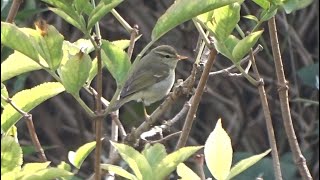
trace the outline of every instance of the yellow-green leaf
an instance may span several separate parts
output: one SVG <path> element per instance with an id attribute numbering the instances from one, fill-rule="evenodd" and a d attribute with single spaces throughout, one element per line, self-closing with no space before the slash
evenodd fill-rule
<path id="1" fill-rule="evenodd" d="M 221 123 L 221 119 L 219 119 L 214 130 L 210 134 L 205 144 L 204 151 L 206 163 L 211 173 L 215 179 L 220 180 L 224 180 L 228 175 L 229 174 L 232 161 L 232 156 L 233 152 L 231 142 L 231 140 L 227 133 L 222 127 Z"/>
<path id="2" fill-rule="evenodd" d="M 180 163 L 177 168 L 177 173 L 181 178 L 181 180 L 200 180 L 200 177 L 188 167 L 183 163 Z"/>
<path id="3" fill-rule="evenodd" d="M 132 180 L 138 180 L 137 177 L 125 170 L 121 167 L 109 164 L 101 164 L 101 168 L 108 171 L 112 172 L 122 177 Z"/>
<path id="4" fill-rule="evenodd" d="M 156 167 L 154 168 L 154 172 L 157 172 L 157 177 L 154 178 L 157 180 L 161 180 L 168 176 L 171 172 L 175 170 L 178 165 L 188 159 L 189 157 L 203 147 L 201 146 L 190 146 L 188 147 L 184 147 L 168 155 L 160 161 Z"/>
<path id="5" fill-rule="evenodd" d="M 233 167 L 232 168 L 229 175 L 228 175 L 227 179 L 231 179 L 242 172 L 250 167 L 256 163 L 269 153 L 271 151 L 270 149 L 260 154 L 252 156 L 248 158 L 244 159 L 239 162 Z"/>
<path id="6" fill-rule="evenodd" d="M 108 41 L 104 40 L 103 39 L 101 49 L 102 47 L 101 56 L 103 61 L 107 68 L 111 74 L 116 80 L 117 84 L 118 85 L 122 83 L 126 77 L 131 65 L 129 58 L 126 52 L 122 49 Z"/>
<path id="7" fill-rule="evenodd" d="M 158 20 L 152 32 L 152 40 L 154 41 L 158 39 L 170 30 L 182 23 L 195 17 L 199 15 L 220 7 L 236 2 L 241 2 L 244 0 L 218 0 L 220 1 L 214 0 L 176 0 Z"/>
<path id="8" fill-rule="evenodd" d="M 197 20 L 209 30 L 214 36 L 218 41 L 224 41 L 231 33 L 240 19 L 240 3 L 233 3 L 228 5 L 227 5 L 213 10 L 209 12 L 197 16 Z"/>
<path id="9" fill-rule="evenodd" d="M 72 165 L 73 165 L 77 168 L 80 169 L 81 166 L 83 162 L 90 153 L 94 149 L 96 145 L 96 141 L 92 141 L 94 142 L 87 143 L 83 145 L 79 148 L 78 148 L 76 152 L 70 151 L 69 150 L 68 157 L 68 158 Z"/>
<path id="10" fill-rule="evenodd" d="M 152 172 L 153 172 L 152 169 L 149 164 L 145 157 L 133 148 L 127 145 L 113 142 L 110 143 L 117 149 L 117 150 L 121 156 L 128 164 L 134 173 L 136 177 L 140 180 L 145 179 L 154 179 Z"/>
<path id="11" fill-rule="evenodd" d="M 249 51 L 256 43 L 261 35 L 262 35 L 263 31 L 264 30 L 259 30 L 261 31 L 254 32 L 250 34 L 238 42 L 236 46 L 234 48 L 232 54 L 233 57 L 236 62 L 240 61 Z"/>
<path id="12" fill-rule="evenodd" d="M 1 44 L 2 44 L 10 48 L 18 51 L 24 54 L 33 60 L 38 61 L 39 59 L 39 55 L 36 50 L 32 42 L 28 36 L 28 35 L 23 32 L 16 26 L 12 24 L 4 22 L 1 22 Z"/>
<path id="13" fill-rule="evenodd" d="M 51 82 L 49 83 L 44 83 L 33 88 L 21 91 L 12 97 L 12 101 L 14 102 L 17 107 L 26 112 L 28 112 L 46 100 L 64 91 L 64 87 L 59 83 L 55 82 Z M 4 109 L 1 116 L 1 127 L 4 132 L 6 132 L 23 116 L 15 110 L 10 104 L 7 104 L 4 108 Z"/>
<path id="14" fill-rule="evenodd" d="M 23 161 L 22 156 L 23 156 L 21 147 L 20 146 L 15 140 L 13 137 L 9 136 L 4 136 L 6 137 L 1 138 L 1 175 L 11 171 L 18 171 L 22 168 L 21 167 Z"/>
<path id="15" fill-rule="evenodd" d="M 75 55 L 71 55 L 69 60 L 63 65 L 61 67 L 60 71 L 58 71 L 60 75 L 63 84 L 67 92 L 71 94 L 77 95 L 79 92 L 81 88 L 85 83 L 89 75 L 89 72 L 91 68 L 92 64 L 92 63 L 91 59 L 89 55 L 80 51 L 80 52 Z"/>
<path id="16" fill-rule="evenodd" d="M 99 1 L 101 2 L 94 8 L 89 16 L 88 20 L 88 24 L 87 29 L 89 30 L 105 15 L 122 2 L 124 0 L 107 0 L 103 1 Z"/>
<path id="17" fill-rule="evenodd" d="M 26 72 L 42 69 L 42 67 L 36 62 L 27 56 L 23 54 L 18 51 L 14 51 L 14 53 L 9 56 L 6 60 L 1 63 L 1 82 L 3 82 L 11 78 Z M 41 61 L 40 62 L 45 66 L 47 66 L 46 63 L 47 62 Z"/>

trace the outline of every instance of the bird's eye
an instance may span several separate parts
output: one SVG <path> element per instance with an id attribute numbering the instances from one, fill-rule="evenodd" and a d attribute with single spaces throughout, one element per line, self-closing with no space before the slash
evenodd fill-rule
<path id="1" fill-rule="evenodd" d="M 165 55 L 165 58 L 170 58 L 170 55 Z"/>

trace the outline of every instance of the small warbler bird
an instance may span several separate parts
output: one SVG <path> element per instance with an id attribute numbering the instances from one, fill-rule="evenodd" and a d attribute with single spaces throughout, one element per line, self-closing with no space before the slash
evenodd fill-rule
<path id="1" fill-rule="evenodd" d="M 124 104 L 130 101 L 135 100 L 138 102 L 143 102 L 144 105 L 147 106 L 164 98 L 170 91 L 174 83 L 175 79 L 175 70 L 178 61 L 183 59 L 187 59 L 187 57 L 179 55 L 176 50 L 172 47 L 167 45 L 162 45 L 153 49 L 137 63 L 134 67 L 130 76 L 126 81 L 122 90 L 120 94 L 120 98 L 115 104 L 114 108 L 112 108 L 113 111 L 118 109 Z M 148 117 L 148 116 L 144 107 L 145 116 Z"/>

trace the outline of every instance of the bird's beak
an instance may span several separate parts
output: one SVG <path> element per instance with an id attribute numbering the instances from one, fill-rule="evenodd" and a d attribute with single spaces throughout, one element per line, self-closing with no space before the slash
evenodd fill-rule
<path id="1" fill-rule="evenodd" d="M 189 58 L 186 56 L 177 55 L 178 60 L 183 60 Z"/>

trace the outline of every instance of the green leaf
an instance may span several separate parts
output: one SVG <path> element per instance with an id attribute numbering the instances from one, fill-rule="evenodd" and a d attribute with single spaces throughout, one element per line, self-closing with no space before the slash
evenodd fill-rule
<path id="1" fill-rule="evenodd" d="M 102 59 L 107 68 L 116 81 L 118 86 L 123 82 L 127 75 L 129 71 L 131 64 L 128 56 L 126 52 L 125 52 L 120 48 L 114 45 L 110 42 L 102 39 L 102 43 L 101 47 L 102 49 L 101 53 Z"/>
<path id="2" fill-rule="evenodd" d="M 228 179 L 230 179 L 234 177 L 250 167 L 256 163 L 269 153 L 271 150 L 269 149 L 263 153 L 256 155 L 250 157 L 242 160 L 235 165 L 231 170 L 227 178 Z"/>
<path id="3" fill-rule="evenodd" d="M 289 14 L 297 10 L 303 9 L 304 8 L 310 5 L 313 1 L 314 0 L 287 0 L 285 1 L 284 2 L 283 7 L 286 13 Z"/>
<path id="4" fill-rule="evenodd" d="M 9 96 L 8 92 L 5 85 L 2 83 L 1 84 L 1 96 L 5 97 L 6 98 L 10 97 Z M 1 98 L 1 106 L 2 108 L 8 103 L 6 101 Z M 2 73 L 2 68 L 1 71 Z"/>
<path id="5" fill-rule="evenodd" d="M 255 21 L 257 24 L 259 22 L 258 18 L 252 15 L 246 15 L 242 17 L 244 18 Z"/>
<path id="6" fill-rule="evenodd" d="M 138 180 L 146 179 L 152 179 L 154 178 L 152 172 L 153 172 L 146 158 L 141 154 L 133 148 L 127 145 L 113 142 L 111 142 L 111 143 L 118 151 L 121 156 L 128 164 L 134 173 Z M 158 171 L 153 171 L 156 172 L 160 172 Z"/>
<path id="7" fill-rule="evenodd" d="M 1 22 L 1 43 L 6 46 L 10 48 L 18 51 L 24 54 L 30 58 L 36 61 L 40 60 L 39 59 L 39 55 L 33 45 L 29 37 L 17 27 L 14 25 L 9 23 Z"/>
<path id="8" fill-rule="evenodd" d="M 50 10 L 62 18 L 67 22 L 74 26 L 75 27 L 80 30 L 82 30 L 82 26 L 84 25 L 80 24 L 79 16 L 78 18 L 74 18 L 69 15 L 65 12 L 60 9 L 56 8 L 49 8 L 49 10 Z"/>
<path id="9" fill-rule="evenodd" d="M 222 54 L 226 57 L 231 60 L 233 59 L 232 54 L 232 52 L 234 48 L 239 41 L 239 39 L 232 35 L 228 35 L 230 36 L 224 41 L 216 41 L 215 43 L 215 47 L 218 52 Z"/>
<path id="10" fill-rule="evenodd" d="M 270 6 L 270 2 L 267 0 L 251 0 L 254 2 L 262 8 L 264 9 L 268 9 Z"/>
<path id="11" fill-rule="evenodd" d="M 62 169 L 56 168 L 46 168 L 48 169 L 43 169 L 35 172 L 32 174 L 27 174 L 22 177 L 19 178 L 22 178 L 24 180 L 50 180 L 63 177 L 70 177 L 74 174 L 72 173 Z"/>
<path id="12" fill-rule="evenodd" d="M 311 64 L 307 66 L 303 67 L 300 69 L 299 69 L 297 73 L 300 79 L 302 80 L 303 84 L 307 85 L 311 87 L 317 87 L 315 88 L 319 89 L 319 62 L 313 64 Z"/>
<path id="13" fill-rule="evenodd" d="M 87 29 L 89 30 L 104 16 L 114 8 L 120 4 L 123 0 L 108 0 L 106 1 L 100 1 L 100 2 L 93 10 L 89 16 L 88 20 L 88 24 Z"/>
<path id="14" fill-rule="evenodd" d="M 77 168 L 80 169 L 81 166 L 83 162 L 92 151 L 95 147 L 96 145 L 96 141 L 92 141 L 94 142 L 87 143 L 83 145 L 79 148 L 78 148 L 76 152 L 70 151 L 69 150 L 68 157 L 68 158 L 72 165 L 73 165 Z"/>
<path id="15" fill-rule="evenodd" d="M 78 21 L 80 17 L 76 12 L 73 4 L 73 0 L 72 1 L 58 0 L 42 0 L 42 1 L 52 5 L 54 8 L 55 6 L 57 11 L 58 10 L 64 14 L 68 15 L 67 16 L 75 21 Z M 60 17 L 64 18 L 63 16 Z M 68 21 L 67 21 L 67 22 L 71 23 Z M 49 9 L 51 10 L 50 7 Z"/>
<path id="16" fill-rule="evenodd" d="M 1 138 L 1 175 L 11 171 L 18 171 L 22 168 L 21 167 L 23 161 L 23 157 L 22 150 L 20 146 L 15 140 L 13 137 L 9 136 L 4 136 L 6 137 Z"/>
<path id="17" fill-rule="evenodd" d="M 184 147 L 168 155 L 158 163 L 158 165 L 154 168 L 154 172 L 158 173 L 156 174 L 158 175 L 154 178 L 156 179 L 159 180 L 165 179 L 171 172 L 175 170 L 178 165 L 179 164 L 183 162 L 200 149 L 203 147 L 201 146 L 192 146 L 188 147 Z"/>
<path id="18" fill-rule="evenodd" d="M 205 144 L 204 150 L 205 160 L 208 167 L 208 168 L 215 179 L 221 180 L 225 179 L 228 175 L 231 167 L 233 150 L 232 149 L 231 140 L 227 133 L 222 127 L 221 123 L 221 119 L 219 119 L 214 130 L 210 134 Z"/>
<path id="19" fill-rule="evenodd" d="M 232 54 L 233 57 L 236 62 L 240 61 L 250 50 L 256 43 L 262 34 L 263 32 L 263 30 L 259 30 L 261 31 L 254 32 L 250 34 L 238 42 L 236 46 L 234 48 Z"/>
<path id="20" fill-rule="evenodd" d="M 41 103 L 50 98 L 64 91 L 64 87 L 59 83 L 55 82 L 52 82 L 48 83 L 44 83 L 33 88 L 21 91 L 12 97 L 12 101 L 14 102 L 17 107 L 26 112 L 28 112 Z M 23 116 L 15 110 L 10 104 L 7 104 L 4 108 L 3 112 L 1 116 L 1 126 L 4 132 L 6 132 Z"/>
<path id="21" fill-rule="evenodd" d="M 225 6 L 221 7 L 209 12 L 197 16 L 197 20 L 203 25 L 211 32 L 218 41 L 224 41 L 231 33 L 240 19 L 240 3 L 235 3 Z"/>
<path id="22" fill-rule="evenodd" d="M 27 56 L 23 54 L 18 51 L 14 51 L 14 53 L 9 56 L 6 60 L 2 62 L 1 67 L 1 82 L 3 82 L 11 78 L 26 72 L 42 69 L 42 67 L 36 62 L 31 59 Z M 46 62 L 43 61 L 42 64 L 47 67 Z"/>
<path id="23" fill-rule="evenodd" d="M 67 92 L 71 94 L 77 95 L 79 92 L 81 88 L 85 83 L 89 75 L 89 72 L 91 68 L 92 63 L 91 59 L 89 55 L 80 51 L 80 52 L 75 55 L 71 55 L 70 59 L 63 65 L 61 67 L 60 71 L 58 71 L 59 73 L 64 86 L 65 87 Z"/>
<path id="24" fill-rule="evenodd" d="M 88 15 L 92 12 L 93 8 L 92 4 L 87 0 L 74 0 L 73 4 L 75 5 L 76 10 L 80 15 L 83 11 L 86 15 Z"/>
<path id="25" fill-rule="evenodd" d="M 57 168 L 66 170 L 67 171 L 71 171 L 71 166 L 65 162 L 64 161 L 60 161 L 62 162 L 57 166 Z"/>
<path id="26" fill-rule="evenodd" d="M 158 20 L 152 32 L 152 40 L 154 41 L 158 39 L 166 33 L 172 29 L 180 24 L 184 23 L 184 22 L 193 18 L 199 15 L 220 7 L 233 3 L 237 2 L 241 2 L 244 0 L 219 0 L 221 1 L 213 0 L 205 0 L 207 1 L 199 0 L 177 0 L 174 4 L 170 6 L 167 10 Z"/>
<path id="27" fill-rule="evenodd" d="M 24 165 L 22 169 L 22 173 L 21 175 L 31 174 L 37 171 L 42 170 L 47 168 L 51 162 L 49 161 L 41 163 L 28 163 Z"/>
<path id="28" fill-rule="evenodd" d="M 121 167 L 109 164 L 101 164 L 101 168 L 108 171 L 112 172 L 122 177 L 132 180 L 137 180 L 137 177 L 125 170 Z"/>
<path id="29" fill-rule="evenodd" d="M 66 64 L 66 63 L 70 58 L 71 57 L 76 55 L 81 49 L 81 44 L 79 48 L 78 45 L 78 44 L 71 43 L 68 41 L 64 41 L 63 44 L 62 48 L 63 52 L 63 57 L 61 62 L 61 66 Z M 83 50 L 86 52 L 87 52 L 87 50 L 84 46 Z"/>
<path id="30" fill-rule="evenodd" d="M 127 48 L 127 46 L 128 48 L 130 44 L 130 40 L 118 40 L 110 42 L 121 49 L 123 49 L 123 50 Z"/>
<path id="31" fill-rule="evenodd" d="M 145 146 L 144 151 L 143 149 L 142 153 L 149 163 L 151 167 L 152 168 L 156 167 L 161 161 L 162 159 L 166 157 L 167 153 L 164 145 L 159 143 L 155 143 L 157 144 L 151 145 L 149 144 Z"/>
<path id="32" fill-rule="evenodd" d="M 180 163 L 177 167 L 177 173 L 181 178 L 181 180 L 200 180 L 201 178 L 194 172 L 188 167 L 183 163 Z"/>
<path id="33" fill-rule="evenodd" d="M 260 17 L 260 21 L 263 22 L 268 20 L 274 16 L 275 16 L 276 12 L 277 14 L 278 7 L 274 5 L 273 5 L 268 9 L 266 9 L 261 12 Z"/>
<path id="34" fill-rule="evenodd" d="M 43 40 L 43 45 L 42 43 L 40 44 L 39 45 L 43 51 L 46 56 L 47 57 L 43 57 L 48 64 L 51 69 L 55 71 L 60 65 L 63 55 L 62 47 L 64 38 L 57 30 L 54 26 L 45 24 L 44 25 L 36 26 L 39 28 L 44 28 L 43 31 L 45 31 L 44 34 L 43 33 L 41 37 Z M 40 27 L 43 26 L 45 27 Z"/>

